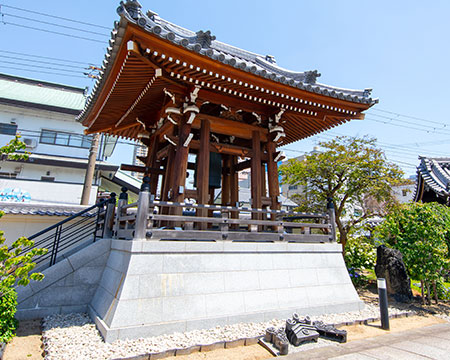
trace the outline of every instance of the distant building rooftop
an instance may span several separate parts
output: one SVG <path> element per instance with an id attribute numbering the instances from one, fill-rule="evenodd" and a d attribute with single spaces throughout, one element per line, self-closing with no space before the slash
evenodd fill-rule
<path id="1" fill-rule="evenodd" d="M 31 79 L 8 75 L 0 73 L 0 104 L 8 104 L 54 111 L 76 115 L 83 109 L 86 100 L 85 89 Z"/>

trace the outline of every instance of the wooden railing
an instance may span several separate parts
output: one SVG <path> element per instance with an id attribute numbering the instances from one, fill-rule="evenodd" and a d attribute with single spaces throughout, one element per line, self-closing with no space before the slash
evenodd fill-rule
<path id="1" fill-rule="evenodd" d="M 125 196 L 121 195 L 116 214 L 114 233 L 115 237 L 121 239 L 189 240 L 212 241 L 228 240 L 233 241 L 263 241 L 314 242 L 330 242 L 335 240 L 335 230 L 329 214 L 298 213 L 289 211 L 258 209 L 239 207 L 166 202 L 152 199 L 148 191 L 140 191 L 138 203 L 126 204 Z M 209 215 L 207 216 L 195 216 L 196 212 Z"/>

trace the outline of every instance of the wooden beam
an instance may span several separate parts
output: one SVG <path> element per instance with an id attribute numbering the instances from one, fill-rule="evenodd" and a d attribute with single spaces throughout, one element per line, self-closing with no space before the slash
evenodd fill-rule
<path id="1" fill-rule="evenodd" d="M 246 161 L 239 162 L 235 165 L 233 166 L 233 170 L 237 172 L 247 169 L 251 167 L 251 160 L 244 160 Z"/>
<path id="2" fill-rule="evenodd" d="M 168 144 L 158 151 L 156 157 L 158 161 L 167 157 L 169 153 L 169 149 L 172 147 L 173 149 L 173 145 L 172 144 Z"/>
<path id="3" fill-rule="evenodd" d="M 161 127 L 155 131 L 154 136 L 156 136 L 160 137 L 161 140 L 165 134 L 166 135 L 172 132 L 174 125 L 170 121 L 166 121 Z"/>
<path id="4" fill-rule="evenodd" d="M 211 132 L 230 136 L 234 136 L 237 138 L 248 139 L 248 140 L 252 139 L 252 131 L 259 131 L 260 135 L 261 141 L 266 142 L 268 137 L 268 129 L 263 128 L 258 126 L 247 124 L 243 122 L 236 121 L 213 116 L 199 113 L 191 126 L 198 130 L 201 126 L 201 120 L 204 119 L 210 120 L 211 124 Z"/>
<path id="5" fill-rule="evenodd" d="M 124 171 L 130 171 L 134 172 L 152 174 L 159 175 L 164 174 L 164 170 L 163 169 L 147 167 L 145 166 L 135 165 L 125 164 L 121 164 L 120 169 Z"/>

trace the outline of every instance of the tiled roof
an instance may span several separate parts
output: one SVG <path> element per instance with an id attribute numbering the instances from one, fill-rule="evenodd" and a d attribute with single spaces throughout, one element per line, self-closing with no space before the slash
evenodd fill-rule
<path id="1" fill-rule="evenodd" d="M 417 169 L 418 176 L 422 178 L 426 186 L 427 186 L 434 192 L 438 195 L 442 197 L 448 197 L 450 194 L 450 158 L 434 158 L 420 157 L 420 163 Z M 416 198 L 417 192 L 416 188 L 416 193 L 414 197 Z"/>
<path id="2" fill-rule="evenodd" d="M 50 107 L 80 111 L 84 107 L 86 98 L 85 95 L 85 89 L 78 88 L 35 80 L 2 74 L 0 74 L 0 101 L 12 101 L 31 104 L 48 106 Z"/>
<path id="3" fill-rule="evenodd" d="M 79 212 L 86 209 L 90 206 L 72 205 L 64 205 L 45 203 L 34 204 L 24 203 L 16 203 L 0 202 L 0 210 L 6 214 L 21 215 L 30 215 L 53 216 L 66 216 L 66 217 L 74 215 Z M 84 216 L 95 216 L 97 210 L 94 210 L 83 215 Z"/>
<path id="4" fill-rule="evenodd" d="M 121 18 L 115 22 L 115 27 L 112 32 L 100 75 L 95 85 L 84 110 L 79 119 L 83 117 L 85 113 L 94 102 L 107 77 L 121 44 L 124 31 L 128 23 L 136 24 L 146 31 L 170 42 L 220 62 L 274 81 L 311 92 L 356 103 L 375 104 L 379 100 L 370 98 L 371 89 L 358 90 L 344 89 L 323 84 L 316 82 L 316 78 L 322 75 L 315 70 L 309 71 L 297 72 L 285 69 L 277 65 L 274 57 L 270 55 L 262 55 L 247 51 L 219 41 L 208 31 L 200 31 L 194 32 L 174 24 L 159 17 L 156 13 L 149 11 L 145 14 L 141 11 L 141 6 L 137 0 L 127 0 L 124 4 L 123 0 L 117 10 Z"/>

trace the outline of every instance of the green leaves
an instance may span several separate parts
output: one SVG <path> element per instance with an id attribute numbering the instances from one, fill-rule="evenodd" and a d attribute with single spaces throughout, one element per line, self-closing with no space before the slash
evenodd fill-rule
<path id="1" fill-rule="evenodd" d="M 29 274 L 35 267 L 35 263 L 32 262 L 33 257 L 46 254 L 47 249 L 33 249 L 25 251 L 33 246 L 34 242 L 24 237 L 17 239 L 12 245 L 10 250 L 4 244 L 5 240 L 3 231 L 0 231 L 0 249 L 0 342 L 7 342 L 14 336 L 17 325 L 17 321 L 14 317 L 17 305 L 17 294 L 13 287 L 15 284 L 25 286 L 29 284 L 30 280 L 40 281 L 44 278 L 43 274 L 37 273 Z M 10 160 L 24 160 L 28 159 L 28 153 L 17 153 L 17 151 L 23 150 L 27 147 L 20 139 L 21 135 L 17 135 L 9 143 L 0 148 L 0 153 L 3 161 L 6 158 Z M 0 211 L 0 218 L 4 213 Z"/>
<path id="2" fill-rule="evenodd" d="M 17 285 L 21 285 L 25 286 L 29 283 L 30 279 L 35 280 L 43 279 L 43 274 L 33 274 L 29 277 L 29 273 L 34 269 L 35 265 L 32 261 L 34 257 L 46 254 L 48 250 L 46 249 L 30 249 L 34 244 L 34 242 L 22 236 L 13 243 L 10 251 L 6 246 L 0 247 L 0 287 L 12 287 L 17 281 Z"/>
<path id="3" fill-rule="evenodd" d="M 0 302 L 0 342 L 7 342 L 14 337 L 16 328 L 18 323 L 14 316 L 16 312 L 17 302 L 17 294 L 15 290 L 11 288 L 0 288 L 0 295 L 1 293 Z"/>
<path id="4" fill-rule="evenodd" d="M 307 154 L 302 162 L 293 158 L 285 165 L 280 166 L 280 171 L 284 183 L 303 186 L 303 191 L 295 200 L 299 203 L 300 211 L 325 211 L 327 198 L 332 198 L 336 209 L 336 222 L 339 230 L 341 243 L 346 244 L 347 235 L 367 219 L 374 216 L 384 214 L 386 208 L 396 201 L 391 190 L 393 185 L 401 183 L 403 173 L 397 166 L 387 161 L 382 150 L 376 147 L 376 140 L 368 137 L 358 138 L 341 136 L 327 142 L 318 143 L 324 151 Z"/>
<path id="5" fill-rule="evenodd" d="M 449 270 L 450 221 L 450 208 L 436 203 L 412 203 L 399 206 L 393 208 L 384 221 L 377 229 L 377 236 L 388 245 L 401 251 L 403 255 L 405 263 L 412 278 L 420 280 L 429 281 L 439 280 L 444 271 Z"/>
<path id="6" fill-rule="evenodd" d="M 28 152 L 21 153 L 17 153 L 17 151 L 23 150 L 26 148 L 26 144 L 20 140 L 21 136 L 21 135 L 18 134 L 17 136 L 4 146 L 0 148 L 0 153 L 2 156 L 2 158 L 6 156 L 8 160 L 27 160 L 29 156 Z"/>

